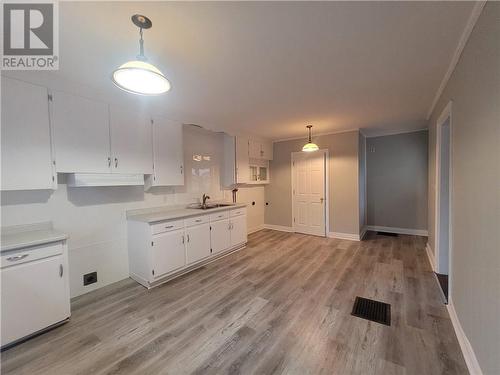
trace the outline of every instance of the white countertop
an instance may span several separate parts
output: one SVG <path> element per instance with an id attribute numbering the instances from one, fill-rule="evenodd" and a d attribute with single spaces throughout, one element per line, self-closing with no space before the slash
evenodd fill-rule
<path id="1" fill-rule="evenodd" d="M 227 206 L 207 209 L 205 210 L 196 208 L 180 207 L 155 207 L 147 209 L 131 210 L 127 211 L 127 220 L 150 223 L 162 221 L 179 219 L 203 215 L 206 215 L 222 211 L 226 211 L 232 209 L 246 207 L 246 204 L 236 203 L 237 204 L 222 202 L 217 203 L 230 204 Z"/>
<path id="2" fill-rule="evenodd" d="M 38 224 L 20 225 L 21 226 L 6 227 L 2 228 L 1 235 L 1 252 L 15 250 L 21 248 L 29 247 L 54 242 L 66 240 L 69 236 L 61 231 L 54 230 L 51 223 L 36 223 Z"/>

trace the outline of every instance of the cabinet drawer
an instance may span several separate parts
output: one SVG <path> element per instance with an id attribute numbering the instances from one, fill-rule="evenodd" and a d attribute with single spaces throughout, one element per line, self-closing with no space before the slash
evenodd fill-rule
<path id="1" fill-rule="evenodd" d="M 200 216 L 184 219 L 186 227 L 190 227 L 196 225 L 204 224 L 209 222 L 209 216 L 207 215 L 202 215 L 204 216 Z"/>
<path id="2" fill-rule="evenodd" d="M 246 213 L 246 209 L 244 206 L 243 208 L 235 209 L 230 211 L 230 217 L 240 216 L 241 215 L 245 215 Z"/>
<path id="3" fill-rule="evenodd" d="M 229 211 L 223 211 L 221 212 L 215 213 L 211 215 L 210 216 L 210 221 L 212 222 L 220 220 L 229 218 Z"/>
<path id="4" fill-rule="evenodd" d="M 165 232 L 184 228 L 184 220 L 175 220 L 177 221 L 172 221 L 162 222 L 151 225 L 151 230 L 153 235 Z"/>
<path id="5" fill-rule="evenodd" d="M 49 244 L 41 246 L 9 251 L 1 254 L 1 261 L 0 265 L 2 269 L 7 267 L 25 263 L 40 259 L 49 257 L 63 253 L 63 248 L 62 243 L 57 243 Z"/>

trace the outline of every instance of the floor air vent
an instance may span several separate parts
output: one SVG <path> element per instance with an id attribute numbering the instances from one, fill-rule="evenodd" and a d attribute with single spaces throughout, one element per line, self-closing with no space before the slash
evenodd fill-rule
<path id="1" fill-rule="evenodd" d="M 369 299 L 363 298 L 358 296 L 356 297 L 351 315 L 361 318 L 376 322 L 382 324 L 390 326 L 391 316 L 390 305 L 385 303 Z"/>
<path id="2" fill-rule="evenodd" d="M 393 237 L 397 237 L 398 235 L 397 233 L 387 232 L 377 232 L 377 235 L 388 236 Z"/>

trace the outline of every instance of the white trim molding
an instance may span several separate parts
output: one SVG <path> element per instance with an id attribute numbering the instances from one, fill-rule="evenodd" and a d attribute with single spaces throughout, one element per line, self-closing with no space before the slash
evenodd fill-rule
<path id="1" fill-rule="evenodd" d="M 434 254 L 431 247 L 430 246 L 430 245 L 427 241 L 425 248 L 426 253 L 430 264 L 431 265 L 431 269 L 435 272 L 436 269 L 435 262 Z"/>
<path id="2" fill-rule="evenodd" d="M 426 120 L 429 120 L 436 105 L 449 80 L 458 63 L 458 62 L 467 42 L 478 19 L 486 3 L 486 0 L 479 0 L 476 1 L 457 46 L 456 49 L 445 74 L 436 93 L 432 103 L 429 109 Z"/>
<path id="3" fill-rule="evenodd" d="M 422 128 L 407 130 L 399 129 L 401 130 L 388 130 L 390 129 L 384 130 L 383 129 L 377 130 L 373 129 L 373 130 L 367 129 L 362 133 L 365 137 L 366 138 L 372 138 L 386 136 L 405 134 L 418 132 L 427 131 L 428 131 L 428 127 L 424 127 L 426 128 Z"/>
<path id="4" fill-rule="evenodd" d="M 287 226 L 276 225 L 268 224 L 264 224 L 263 228 L 273 230 L 285 232 L 294 232 L 293 229 L 293 227 Z"/>
<path id="5" fill-rule="evenodd" d="M 460 346 L 463 355 L 467 366 L 469 371 L 471 375 L 484 375 L 481 369 L 472 346 L 467 337 L 462 327 L 450 296 L 447 306 L 448 312 Z"/>
<path id="6" fill-rule="evenodd" d="M 356 241 L 360 241 L 360 236 L 359 234 L 355 234 L 338 232 L 328 232 L 328 233 L 327 237 L 332 238 L 347 240 Z"/>
<path id="7" fill-rule="evenodd" d="M 428 232 L 427 230 L 423 230 L 406 228 L 390 227 L 380 226 L 372 226 L 370 225 L 366 227 L 367 230 L 381 232 L 386 232 L 402 234 L 414 235 L 423 236 L 428 236 Z"/>
<path id="8" fill-rule="evenodd" d="M 247 231 L 247 234 L 251 234 L 259 231 L 265 228 L 265 225 L 263 224 L 261 225 L 260 225 L 256 227 L 252 228 Z"/>

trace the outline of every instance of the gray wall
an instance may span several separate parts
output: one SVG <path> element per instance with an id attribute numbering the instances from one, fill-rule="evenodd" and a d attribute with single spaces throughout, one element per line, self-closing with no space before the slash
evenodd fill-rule
<path id="1" fill-rule="evenodd" d="M 367 139 L 367 225 L 422 230 L 427 230 L 427 200 L 428 148 L 427 144 L 428 136 L 428 131 L 416 132 L 377 137 Z"/>
<path id="2" fill-rule="evenodd" d="M 500 321 L 500 157 L 500 2 L 487 2 L 464 49 L 458 64 L 436 106 L 429 124 L 429 216 L 430 246 L 435 249 L 435 142 L 436 138 L 435 127 L 437 119 L 450 100 L 453 100 L 451 145 L 452 149 L 452 218 L 451 299 L 462 327 L 474 350 L 484 374 L 500 374 Z"/>
<path id="3" fill-rule="evenodd" d="M 358 235 L 359 231 L 358 157 L 359 135 L 358 130 L 350 132 L 313 137 L 313 141 L 322 149 L 329 149 L 329 209 L 330 231 Z M 265 211 L 265 224 L 292 227 L 292 206 L 291 169 L 291 153 L 300 151 L 307 139 L 287 141 L 274 143 L 273 159 L 270 163 L 271 182 L 265 189 L 266 202 L 270 202 Z"/>

